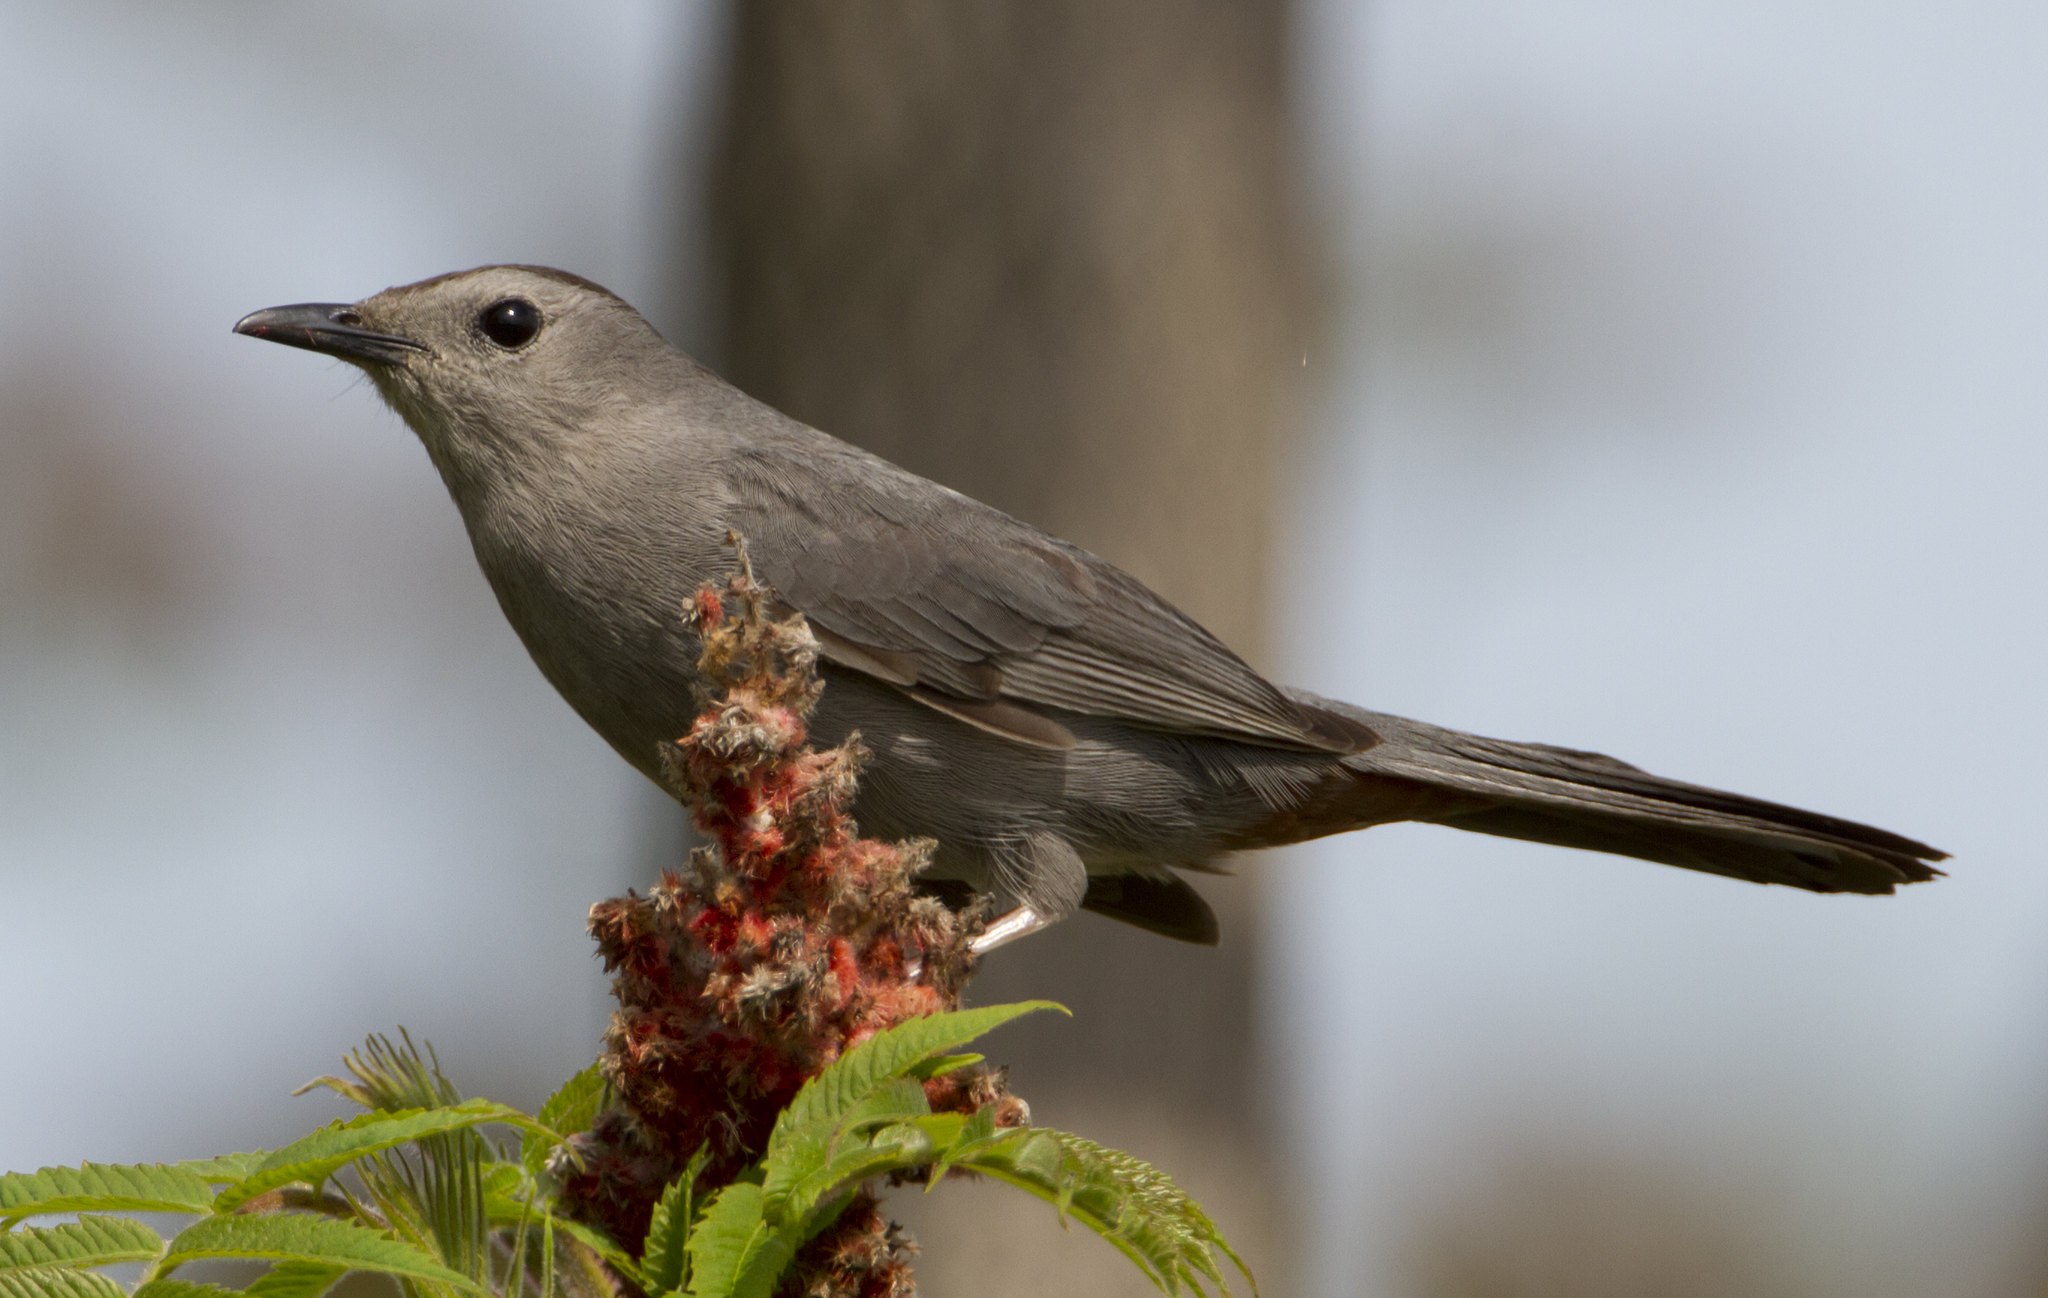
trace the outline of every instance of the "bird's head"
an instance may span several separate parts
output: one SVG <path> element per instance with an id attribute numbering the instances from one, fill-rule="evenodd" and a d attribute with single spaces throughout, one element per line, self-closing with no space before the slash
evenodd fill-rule
<path id="1" fill-rule="evenodd" d="M 658 403 L 678 367 L 694 367 L 628 304 L 603 287 L 569 273 L 542 267 L 499 265 L 448 274 L 386 290 L 355 303 L 306 303 L 252 312 L 234 326 L 237 333 L 324 353 L 362 368 L 384 398 L 418 434 L 453 488 L 472 476 L 494 477 L 591 451 L 588 440 L 637 421 L 632 415 Z"/>

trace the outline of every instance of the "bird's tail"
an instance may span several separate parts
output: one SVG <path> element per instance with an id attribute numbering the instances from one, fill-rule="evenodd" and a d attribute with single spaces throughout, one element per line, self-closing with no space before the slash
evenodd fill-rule
<path id="1" fill-rule="evenodd" d="M 1302 699 L 1372 730 L 1381 742 L 1344 759 L 1376 808 L 1407 805 L 1415 813 L 1367 819 L 1415 819 L 1490 834 L 1612 853 L 1738 878 L 1823 892 L 1890 894 L 1896 886 L 1941 876 L 1932 864 L 1948 854 L 1914 840 L 1866 825 L 1657 776 L 1607 756 L 1550 746 L 1484 738 L 1326 700 Z"/>

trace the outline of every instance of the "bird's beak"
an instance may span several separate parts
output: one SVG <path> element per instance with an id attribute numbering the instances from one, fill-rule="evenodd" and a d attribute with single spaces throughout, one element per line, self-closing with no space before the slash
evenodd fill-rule
<path id="1" fill-rule="evenodd" d="M 275 307 L 252 312 L 234 325 L 235 333 L 320 352 L 349 361 L 391 364 L 403 362 L 409 355 L 428 352 L 426 345 L 398 336 L 363 328 L 356 307 L 346 304 L 309 303 Z"/>

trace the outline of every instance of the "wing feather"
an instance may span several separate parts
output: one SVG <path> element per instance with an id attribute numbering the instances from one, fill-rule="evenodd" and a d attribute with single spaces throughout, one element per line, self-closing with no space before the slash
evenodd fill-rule
<path id="1" fill-rule="evenodd" d="M 816 627 L 827 660 L 895 684 L 922 702 L 1039 747 L 1072 742 L 1060 721 L 1032 716 L 1043 709 L 1110 717 L 1172 733 L 1218 736 L 1277 747 L 1343 752 L 1359 746 L 1358 734 L 1334 734 L 1202 628 L 1134 579 L 1096 557 L 969 498 L 916 477 L 873 456 L 805 429 L 751 442 L 733 452 L 734 523 L 748 543 L 757 572 Z"/>

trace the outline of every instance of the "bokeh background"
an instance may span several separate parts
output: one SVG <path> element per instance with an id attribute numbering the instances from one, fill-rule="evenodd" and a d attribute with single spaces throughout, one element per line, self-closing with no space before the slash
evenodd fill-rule
<path id="1" fill-rule="evenodd" d="M 996 1042 L 1040 1118 L 1133 1148 L 1183 1177 L 1281 1295 L 2015 1296 L 2048 1294 L 2048 874 L 2038 868 L 2047 619 L 2048 11 L 2024 2 L 1198 3 L 274 5 L 0 1 L 0 1087 L 0 1166 L 180 1157 L 282 1142 L 328 1112 L 288 1093 L 367 1032 L 408 1025 L 470 1090 L 529 1105 L 593 1054 L 607 1004 L 581 914 L 682 851 L 680 815 L 575 721 L 505 629 L 423 453 L 346 367 L 230 336 L 240 313 L 510 259 L 574 268 L 633 299 L 673 338 L 787 409 L 1098 548 L 1293 682 L 1440 723 L 1615 752 L 1657 770 L 1880 822 L 1955 851 L 1955 878 L 1884 902 L 1768 891 L 1607 858 L 1400 826 L 1254 860 L 1210 890 L 1227 913 L 1223 948 L 1191 952 L 1084 916 L 990 962 L 979 995 L 1053 994 L 1081 1013 Z M 1119 1257 L 987 1187 L 952 1187 L 912 1205 L 928 1293 L 1145 1293 Z"/>

